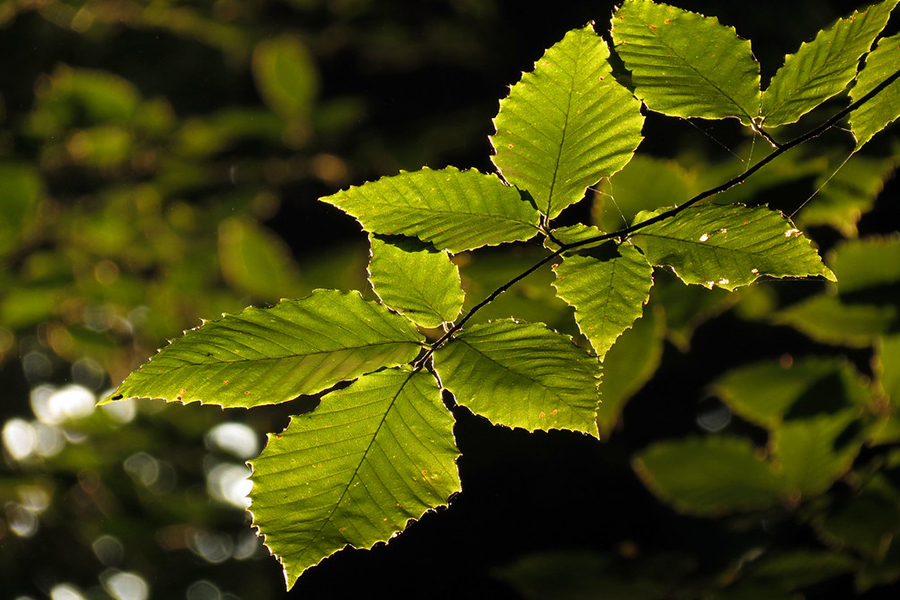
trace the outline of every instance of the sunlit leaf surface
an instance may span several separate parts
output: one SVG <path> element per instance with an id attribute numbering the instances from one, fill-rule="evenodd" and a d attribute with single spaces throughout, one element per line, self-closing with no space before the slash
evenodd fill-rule
<path id="1" fill-rule="evenodd" d="M 760 81 L 759 66 L 752 54 L 749 41 L 738 37 L 733 28 L 722 26 L 715 17 L 707 17 L 664 4 L 658 4 L 649 0 L 626 0 L 613 17 L 612 34 L 616 51 L 632 74 L 636 94 L 652 110 L 672 116 L 718 119 L 735 116 L 747 125 L 758 115 L 760 102 Z"/>
<path id="2" fill-rule="evenodd" d="M 270 435 L 266 450 L 252 463 L 254 488 L 251 511 L 268 547 L 282 563 L 288 588 L 308 568 L 347 545 L 358 548 L 371 548 L 376 542 L 385 542 L 430 509 L 446 504 L 449 495 L 461 489 L 455 460 L 459 453 L 452 438 L 453 416 L 444 408 L 436 381 L 429 373 L 402 368 L 387 370 L 364 376 L 348 388 L 325 395 L 318 410 L 293 418 L 285 432 Z"/>
<path id="3" fill-rule="evenodd" d="M 370 280 L 377 295 L 388 305 L 423 327 L 435 328 L 446 322 L 453 321 L 458 315 L 464 302 L 464 294 L 460 284 L 459 270 L 445 251 L 436 251 L 429 245 L 412 238 L 382 238 L 370 236 L 371 245 Z"/>
<path id="4" fill-rule="evenodd" d="M 640 113 L 640 103 L 610 75 L 609 52 L 605 42 L 590 26 L 568 32 L 564 39 L 552 47 L 538 60 L 532 73 L 525 74 L 520 82 L 512 86 L 509 97 L 501 101 L 499 114 L 494 120 L 497 132 L 491 139 L 496 154 L 492 159 L 506 180 L 529 193 L 540 211 L 552 218 L 584 196 L 586 188 L 611 175 L 627 164 L 641 140 L 643 117 Z"/>
<path id="5" fill-rule="evenodd" d="M 287 300 L 269 309 L 249 308 L 237 315 L 227 315 L 220 320 L 207 322 L 174 341 L 126 379 L 110 399 L 146 397 L 186 403 L 195 402 L 232 407 L 247 407 L 284 402 L 300 395 L 317 393 L 340 381 L 352 379 L 385 366 L 394 366 L 408 362 L 418 353 L 422 339 L 411 322 L 376 303 L 363 300 L 357 292 L 346 293 L 332 290 L 319 290 L 301 300 Z"/>
<path id="6" fill-rule="evenodd" d="M 515 188 L 505 185 L 495 175 L 485 175 L 473 170 L 461 171 L 452 167 L 439 171 L 428 169 L 383 178 L 320 199 L 352 215 L 371 233 L 390 235 L 396 234 L 414 236 L 455 253 L 484 246 L 529 239 L 538 233 L 539 213 Z"/>
<path id="7" fill-rule="evenodd" d="M 581 332 L 587 337 L 601 361 L 614 342 L 642 314 L 643 306 L 649 299 L 649 291 L 653 284 L 652 268 L 642 254 L 631 245 L 626 243 L 619 245 L 609 242 L 600 246 L 577 248 L 563 254 L 561 262 L 553 267 L 557 277 L 553 284 L 561 298 L 575 308 L 575 318 Z M 574 226 L 554 231 L 554 236 L 564 244 L 602 234 L 598 229 L 582 226 Z"/>
<path id="8" fill-rule="evenodd" d="M 786 57 L 784 66 L 778 70 L 762 97 L 762 107 L 763 125 L 774 126 L 795 122 L 803 115 L 831 97 L 841 92 L 856 75 L 859 60 L 870 48 L 875 38 L 884 27 L 897 0 L 886 0 L 864 10 L 858 11 L 819 33 L 814 41 L 802 44 L 797 53 Z"/>
<path id="9" fill-rule="evenodd" d="M 435 353 L 435 366 L 443 385 L 455 395 L 457 402 L 486 417 L 494 423 L 530 430 L 567 429 L 598 435 L 595 416 L 598 400 L 597 386 L 600 378 L 600 368 L 597 360 L 573 344 L 570 338 L 554 332 L 539 324 L 520 323 L 510 320 L 501 320 L 465 328 L 451 341 Z"/>
<path id="10" fill-rule="evenodd" d="M 900 116 L 900 80 L 896 80 L 874 97 L 852 113 L 850 117 L 850 125 L 857 142 L 857 150 L 865 144 L 877 133 Z M 900 33 L 880 40 L 876 49 L 867 57 L 866 62 L 858 77 L 857 83 L 850 92 L 851 99 L 855 101 L 861 98 L 900 69 Z"/>
<path id="11" fill-rule="evenodd" d="M 730 290 L 753 282 L 760 277 L 766 275 L 778 278 L 791 277 L 821 276 L 834 281 L 834 275 L 823 263 L 808 239 L 787 219 L 778 212 L 762 207 L 702 205 L 684 210 L 677 218 L 661 221 L 638 231 L 635 236 L 635 242 L 643 251 L 652 265 L 669 265 L 683 281 L 708 287 L 718 286 Z M 661 209 L 652 213 L 640 213 L 635 220 L 637 224 L 665 211 Z"/>

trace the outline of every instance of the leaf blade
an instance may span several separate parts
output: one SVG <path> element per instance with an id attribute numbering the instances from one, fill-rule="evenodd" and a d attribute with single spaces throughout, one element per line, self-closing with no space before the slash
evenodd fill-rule
<path id="1" fill-rule="evenodd" d="M 464 299 L 458 267 L 450 261 L 449 255 L 445 252 L 437 252 L 414 239 L 393 239 L 389 241 L 370 235 L 371 252 L 369 278 L 375 292 L 383 302 L 423 327 L 435 328 L 453 320 L 459 315 Z"/>
<path id="2" fill-rule="evenodd" d="M 875 134 L 900 117 L 900 80 L 896 80 L 887 87 L 852 113 L 850 117 L 851 130 L 857 141 L 856 151 L 863 147 Z M 881 39 L 876 49 L 867 57 L 865 65 L 859 74 L 857 83 L 850 92 L 851 100 L 856 101 L 863 97 L 897 71 L 897 66 L 900 62 L 900 34 Z"/>
<path id="3" fill-rule="evenodd" d="M 753 57 L 749 41 L 740 39 L 733 28 L 720 25 L 715 17 L 708 17 L 649 0 L 626 0 L 614 15 L 612 33 L 616 50 L 632 73 L 636 95 L 652 110 L 672 116 L 717 119 L 736 117 L 748 126 L 758 114 L 760 103 L 760 84 L 759 65 Z"/>
<path id="4" fill-rule="evenodd" d="M 443 407 L 437 383 L 429 374 L 402 368 L 382 371 L 365 376 L 346 389 L 327 394 L 316 411 L 293 419 L 283 434 L 271 435 L 265 451 L 252 462 L 254 487 L 252 509 L 255 524 L 265 536 L 267 545 L 282 564 L 289 588 L 304 571 L 345 546 L 370 549 L 376 542 L 384 542 L 429 510 L 445 504 L 449 495 L 461 489 L 455 461 L 459 453 L 453 441 L 453 416 Z"/>
<path id="5" fill-rule="evenodd" d="M 411 322 L 375 303 L 366 301 L 357 293 L 346 293 L 330 290 L 318 290 L 303 299 L 283 302 L 270 309 L 250 308 L 236 315 L 227 315 L 220 320 L 208 322 L 165 347 L 145 365 L 128 376 L 109 400 L 136 397 L 162 398 L 170 402 L 213 404 L 225 407 L 247 407 L 284 402 L 303 394 L 314 394 L 335 384 L 387 366 L 394 366 L 411 361 L 421 348 L 422 338 Z"/>
<path id="6" fill-rule="evenodd" d="M 500 320 L 473 326 L 459 332 L 456 338 L 434 353 L 434 365 L 445 387 L 454 393 L 458 402 L 495 423 L 513 427 L 521 427 L 530 431 L 553 428 L 579 431 L 598 437 L 595 415 L 598 399 L 597 387 L 601 370 L 597 360 L 575 346 L 568 337 L 556 333 L 538 324 L 522 323 L 511 320 Z"/>
<path id="7" fill-rule="evenodd" d="M 530 239 L 538 232 L 539 212 L 515 189 L 502 183 L 496 176 L 482 174 L 474 170 L 463 171 L 451 167 L 438 171 L 427 168 L 377 180 L 319 199 L 335 206 L 358 220 L 366 231 L 377 234 L 413 236 L 455 253 L 483 246 Z"/>
<path id="8" fill-rule="evenodd" d="M 649 298 L 649 291 L 653 284 L 652 268 L 638 251 L 630 244 L 624 243 L 607 252 L 603 246 L 585 249 L 579 249 L 563 254 L 561 262 L 553 267 L 556 277 L 553 285 L 557 290 L 557 295 L 575 309 L 575 319 L 580 331 L 590 342 L 601 361 L 619 336 L 640 317 Z M 574 226 L 552 232 L 556 238 L 565 243 L 570 243 L 577 238 L 586 239 L 603 233 L 594 227 Z"/>
<path id="9" fill-rule="evenodd" d="M 571 31 L 562 40 L 546 51 L 531 73 L 524 74 L 520 82 L 511 87 L 509 96 L 500 102 L 500 110 L 494 121 L 497 133 L 490 138 L 496 154 L 491 158 L 507 181 L 529 192 L 540 211 L 553 219 L 564 209 L 582 198 L 587 187 L 616 172 L 627 164 L 640 142 L 643 122 L 639 102 L 610 76 L 609 51 L 604 41 L 589 26 Z M 542 119 L 534 119 L 534 114 L 540 114 Z"/>
<path id="10" fill-rule="evenodd" d="M 766 275 L 778 278 L 820 275 L 834 282 L 834 275 L 825 265 L 807 238 L 779 213 L 764 207 L 702 205 L 685 210 L 675 219 L 654 223 L 636 233 L 633 239 L 653 266 L 669 265 L 683 281 L 711 288 L 717 285 L 729 290 L 752 283 L 761 276 Z M 651 213 L 643 212 L 636 217 L 635 222 L 639 223 L 666 211 L 662 209 Z"/>
<path id="11" fill-rule="evenodd" d="M 885 26 L 898 0 L 887 0 L 855 12 L 849 17 L 837 20 L 832 26 L 819 32 L 813 42 L 803 42 L 796 54 L 786 56 L 784 65 L 778 70 L 762 96 L 762 109 L 763 125 L 777 126 L 796 122 L 800 117 L 826 100 L 843 91 L 856 75 L 858 62 L 870 48 L 876 37 Z"/>

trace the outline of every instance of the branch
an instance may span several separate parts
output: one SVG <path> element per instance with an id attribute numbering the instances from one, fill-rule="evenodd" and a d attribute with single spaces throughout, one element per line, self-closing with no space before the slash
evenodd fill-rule
<path id="1" fill-rule="evenodd" d="M 421 368 L 438 348 L 447 341 L 477 312 L 511 287 L 535 271 L 567 250 L 616 238 L 624 238 L 644 228 L 677 215 L 693 205 L 742 183 L 769 163 L 788 151 L 821 135 L 836 125 L 847 116 L 900 78 L 900 69 L 864 96 L 843 109 L 814 129 L 788 142 L 780 144 L 759 128 L 753 127 L 775 146 L 775 150 L 741 174 L 720 185 L 700 193 L 679 206 L 640 223 L 616 231 L 573 243 L 561 245 L 559 249 L 550 254 L 519 275 L 495 290 L 487 297 L 471 309 L 443 335 L 433 343 L 427 352 L 413 364 L 416 369 Z"/>

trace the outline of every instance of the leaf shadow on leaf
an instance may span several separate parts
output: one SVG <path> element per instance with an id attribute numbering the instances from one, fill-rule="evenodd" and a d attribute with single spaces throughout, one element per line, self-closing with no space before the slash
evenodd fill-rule
<path id="1" fill-rule="evenodd" d="M 603 262 L 622 257 L 618 250 L 618 245 L 614 242 L 608 242 L 597 246 L 576 249 L 568 254 L 586 257 L 593 258 L 599 261 Z"/>
<path id="2" fill-rule="evenodd" d="M 809 418 L 821 414 L 835 414 L 841 410 L 849 407 L 844 390 L 844 384 L 838 371 L 834 371 L 821 379 L 807 389 L 789 408 L 784 416 L 784 420 L 789 420 Z"/>
<path id="3" fill-rule="evenodd" d="M 372 236 L 381 241 L 389 244 L 401 250 L 408 252 L 415 252 L 424 251 L 432 254 L 436 254 L 440 252 L 432 243 L 421 240 L 415 237 L 398 234 L 389 235 L 387 234 L 377 234 L 373 233 Z"/>

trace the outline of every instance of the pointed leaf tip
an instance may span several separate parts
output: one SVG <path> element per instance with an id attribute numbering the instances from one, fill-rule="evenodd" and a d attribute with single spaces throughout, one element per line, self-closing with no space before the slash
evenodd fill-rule
<path id="1" fill-rule="evenodd" d="M 143 366 L 129 375 L 115 393 L 122 398 L 160 398 L 170 402 L 211 404 L 226 407 L 248 407 L 285 402 L 303 394 L 315 394 L 335 384 L 381 368 L 407 363 L 419 353 L 423 339 L 411 322 L 376 303 L 364 300 L 358 292 L 319 290 L 301 300 L 286 300 L 269 309 L 249 308 L 236 315 L 226 315 L 218 321 L 209 321 L 172 342 Z"/>
<path id="2" fill-rule="evenodd" d="M 443 405 L 437 382 L 430 374 L 402 367 L 365 375 L 346 389 L 325 394 L 318 409 L 305 415 L 293 417 L 286 431 L 272 436 L 262 454 L 251 462 L 253 469 L 253 523 L 265 537 L 265 544 L 283 565 L 286 583 L 290 588 L 303 572 L 344 547 L 367 548 L 386 541 L 429 510 L 446 504 L 450 495 L 461 490 L 455 459 L 460 455 L 453 438 L 453 418 Z"/>
<path id="3" fill-rule="evenodd" d="M 497 133 L 490 138 L 495 154 L 492 159 L 506 180 L 529 193 L 540 211 L 553 219 L 566 207 L 582 199 L 588 187 L 615 173 L 627 164 L 642 139 L 641 132 L 644 119 L 640 112 L 640 103 L 612 77 L 607 44 L 589 26 L 571 31 L 538 60 L 532 73 L 524 74 L 520 82 L 512 86 L 509 96 L 500 102 L 500 110 L 494 121 Z"/>

